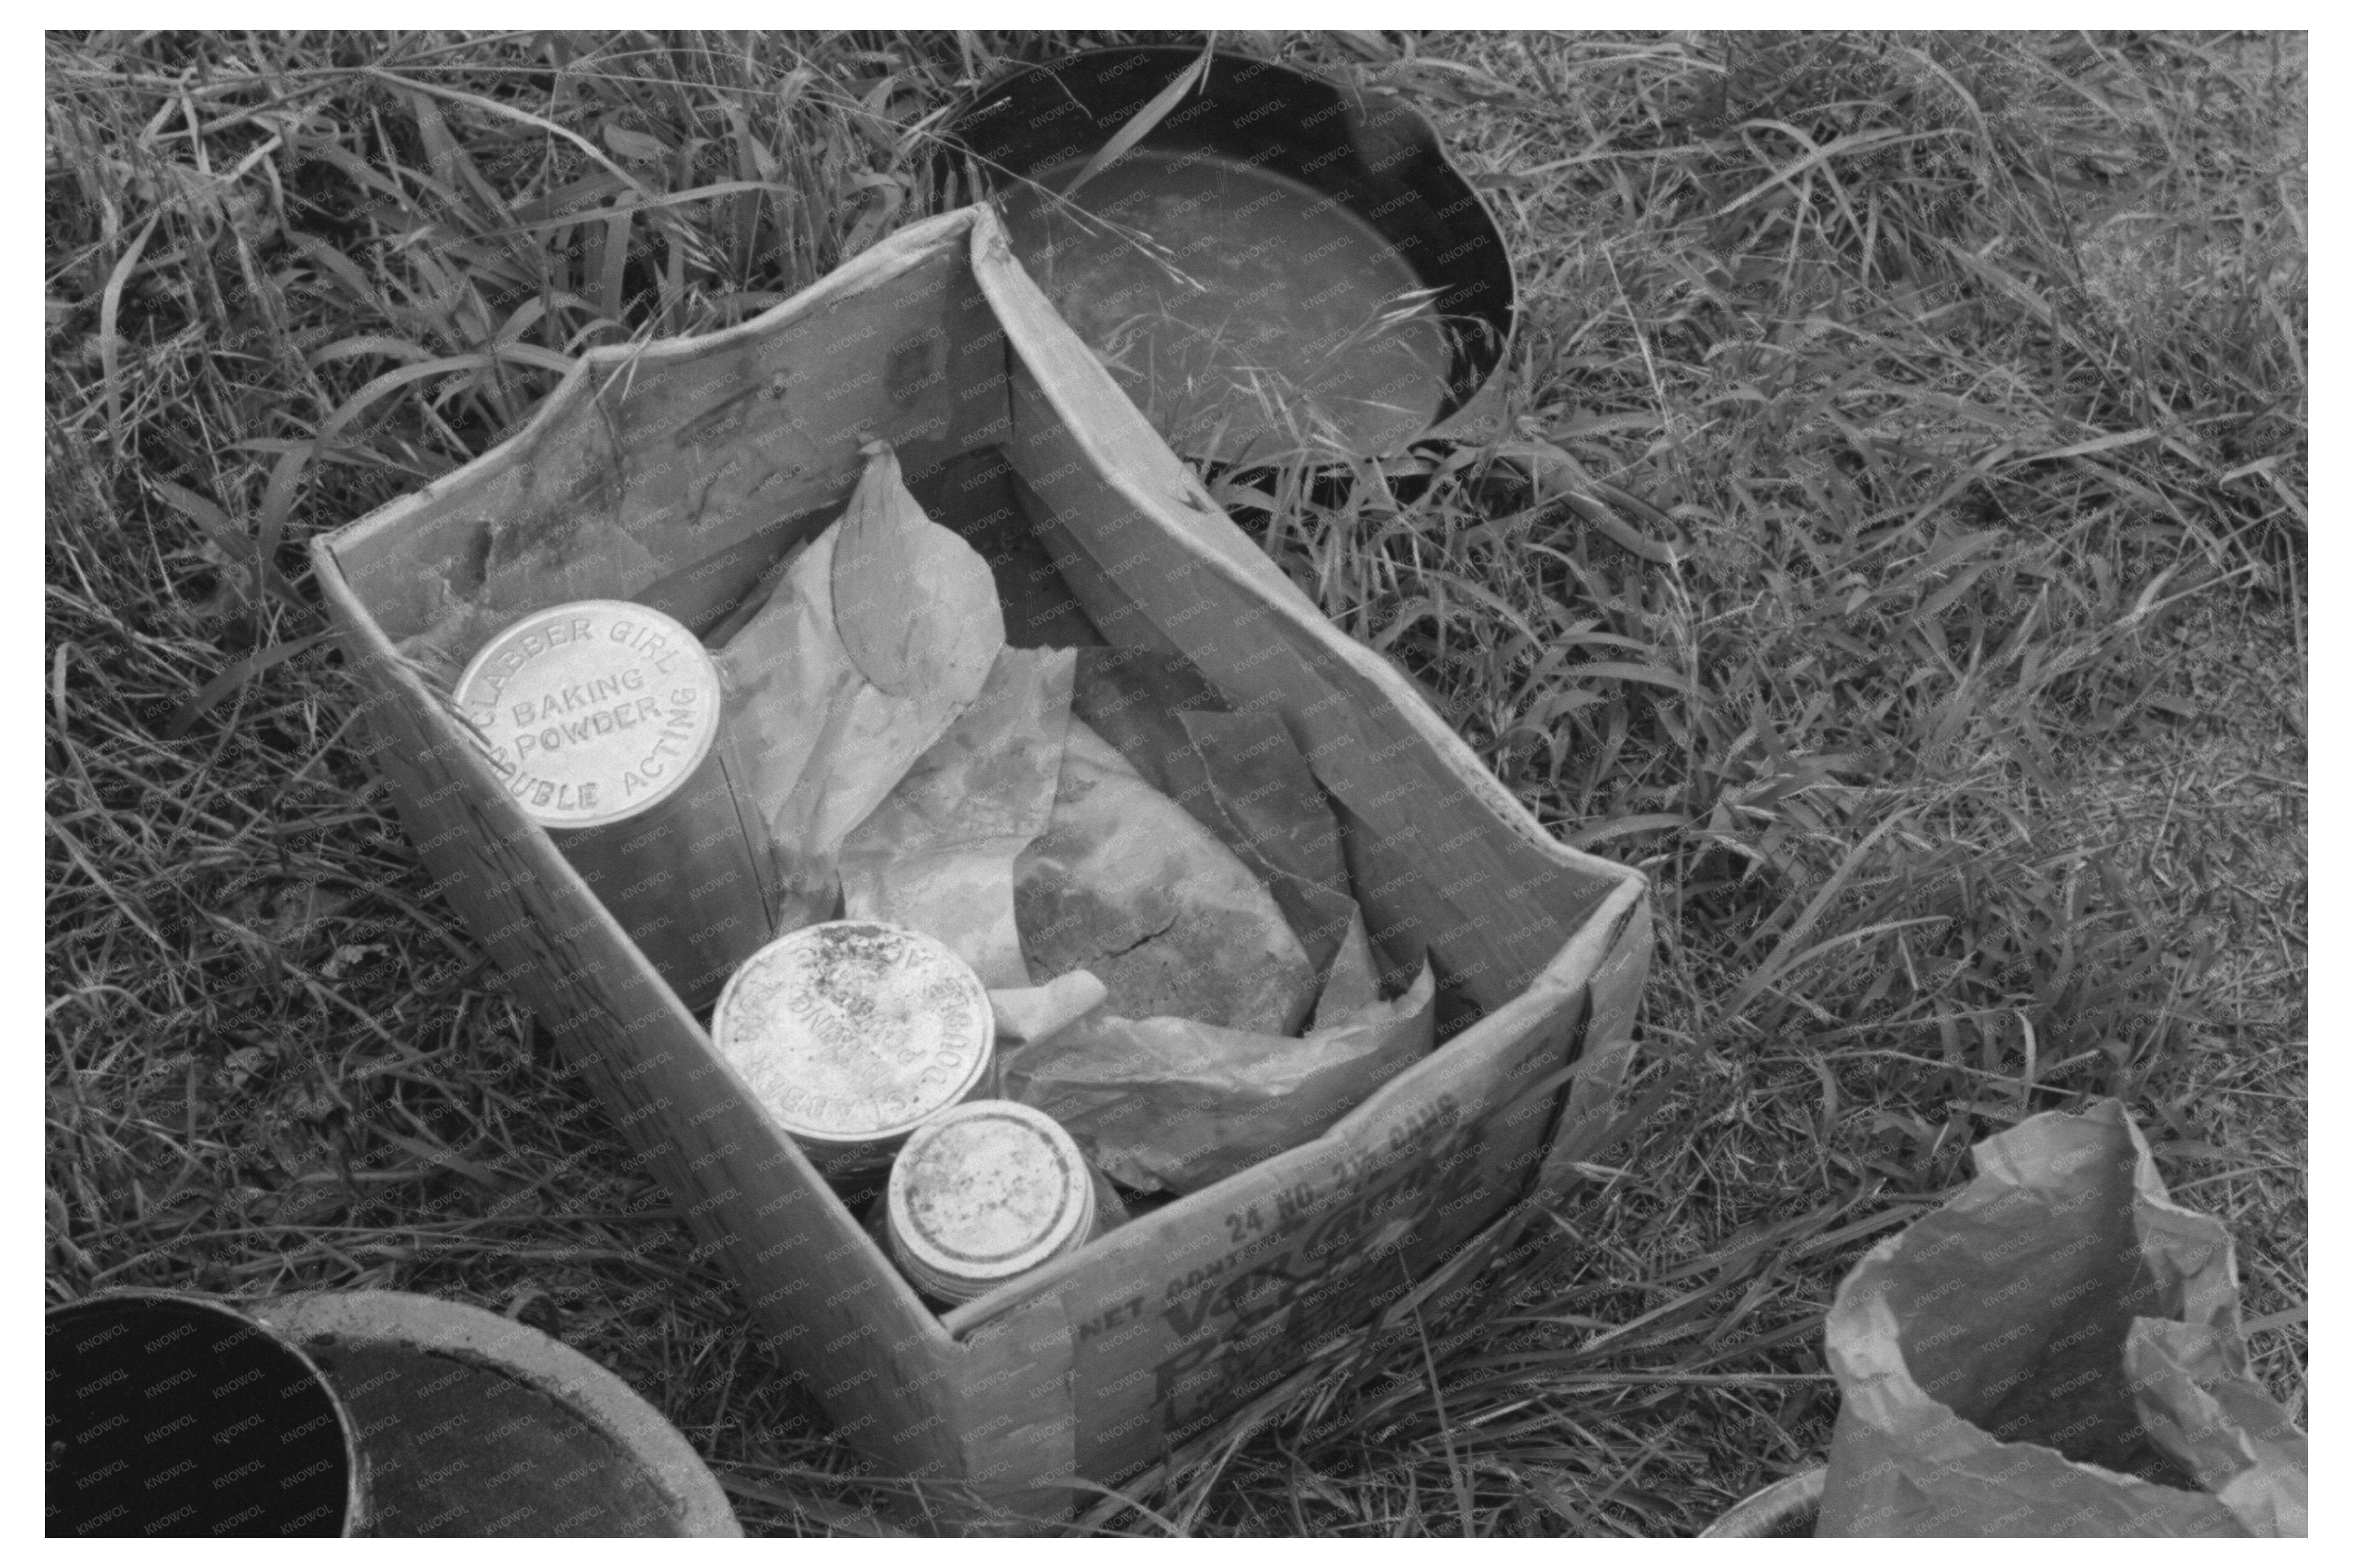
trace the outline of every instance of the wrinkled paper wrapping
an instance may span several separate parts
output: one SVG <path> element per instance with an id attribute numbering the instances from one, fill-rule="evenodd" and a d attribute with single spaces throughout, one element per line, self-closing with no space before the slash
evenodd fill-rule
<path id="1" fill-rule="evenodd" d="M 1004 626 L 991 574 L 984 561 L 951 531 L 929 522 L 904 488 L 896 458 L 877 447 L 843 517 L 799 553 L 766 603 L 715 656 L 725 689 L 732 776 L 744 779 L 768 827 L 783 931 L 830 917 L 836 900 L 839 855 L 845 840 L 980 694 L 1004 644 Z"/>
<path id="2" fill-rule="evenodd" d="M 1380 1001 L 1370 949 L 1359 917 L 1344 942 L 1312 1028 L 1303 1038 L 1252 1033 L 1170 1017 L 1130 1019 L 1097 1011 L 1042 1042 L 1001 1049 L 998 1061 L 1007 1094 L 1054 1115 L 1111 1179 L 1134 1190 L 1191 1193 L 1318 1135 L 1391 1078 L 1433 1048 L 1435 984 L 1427 963 L 1405 995 Z"/>
<path id="3" fill-rule="evenodd" d="M 1238 856 L 1267 887 L 1295 932 L 1319 979 L 1326 973 L 1356 912 L 1342 854 L 1337 819 L 1279 716 L 1271 711 L 1230 712 L 1221 696 L 1187 660 L 1146 649 L 1091 647 L 1079 650 L 1073 698 L 1074 714 L 1118 750 L 1144 779 L 1190 814 Z"/>
<path id="4" fill-rule="evenodd" d="M 1099 757 L 1097 731 L 1141 780 L 1180 806 L 1233 852 L 1273 897 L 1314 973 L 1312 1017 L 1285 1016 L 1278 1032 L 1175 1018 L 1093 1014 L 1051 1039 L 999 1053 L 1007 1092 L 1057 1117 L 1112 1178 L 1135 1190 L 1191 1193 L 1319 1134 L 1434 1046 L 1434 980 L 1426 964 L 1403 996 L 1385 1002 L 1363 919 L 1348 887 L 1336 816 L 1277 714 L 1227 712 L 1223 699 L 1189 663 L 1145 649 L 1080 648 L 1071 733 L 1080 767 Z"/>
<path id="5" fill-rule="evenodd" d="M 1198 821 L 1145 783 L 1116 751 L 1075 718 L 1069 721 L 1050 826 L 1017 862 L 1013 899 L 1029 976 L 1040 982 L 1074 968 L 1092 969 L 1109 988 L 1108 1010 L 1129 1017 L 1168 1016 L 1265 1034 L 1293 1036 L 1305 1022 L 1316 993 L 1314 972 L 1278 905 L 1249 868 Z"/>
<path id="6" fill-rule="evenodd" d="M 1055 804 L 1069 713 L 1072 659 L 1070 650 L 1001 649 L 979 697 L 915 763 L 888 796 L 847 837 L 840 861 L 846 916 L 909 925 L 948 943 L 991 988 L 1028 987 L 1031 982 L 1015 918 L 1015 861 L 1046 828 Z"/>
<path id="7" fill-rule="evenodd" d="M 2081 1116 L 2047 1112 L 1977 1146 L 1978 1177 L 1944 1208 L 1873 1249 L 1842 1283 L 1827 1321 L 1827 1354 L 1841 1390 L 1817 1536 L 2299 1536 L 2306 1532 L 2306 1437 L 2251 1373 L 2241 1328 L 2232 1248 L 2226 1227 L 2168 1199 L 2146 1141 L 2118 1101 L 2108 1099 Z"/>
<path id="8" fill-rule="evenodd" d="M 1192 1191 L 1315 1136 L 1433 1046 L 1435 982 L 1426 965 L 1404 996 L 1383 1000 L 1374 954 L 1346 879 L 1335 815 L 1277 715 L 1233 712 L 1189 664 L 1126 650 L 1009 648 L 988 565 L 953 531 L 930 522 L 905 489 L 894 458 L 878 447 L 845 515 L 791 562 L 772 595 L 717 655 L 729 696 L 730 741 L 771 837 L 783 930 L 841 915 L 900 922 L 942 940 L 975 967 L 1008 1025 L 997 1053 L 1006 1092 L 1059 1118 L 1112 1178 L 1139 1190 Z"/>

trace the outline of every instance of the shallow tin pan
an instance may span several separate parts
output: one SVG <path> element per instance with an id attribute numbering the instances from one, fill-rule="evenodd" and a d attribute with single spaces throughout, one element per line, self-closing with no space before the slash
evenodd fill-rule
<path id="1" fill-rule="evenodd" d="M 1142 137 L 1125 162 L 1159 157 L 1163 166 L 1204 155 L 1231 169 L 1269 174 L 1332 199 L 1372 232 L 1427 298 L 1443 330 L 1443 370 L 1432 355 L 1421 399 L 1433 410 L 1427 421 L 1337 432 L 1349 456 L 1392 457 L 1415 441 L 1472 434 L 1472 401 L 1506 361 L 1516 321 L 1516 287 L 1511 259 L 1492 215 L 1446 154 L 1431 125 L 1407 104 L 1262 59 L 1217 53 L 1204 77 Z M 945 122 L 943 174 L 963 180 L 965 198 L 1054 204 L 1075 172 L 1202 56 L 1194 47 L 1137 46 L 1089 50 L 1013 71 L 983 89 Z M 1230 212 L 1230 244 L 1238 249 L 1265 241 L 1264 222 L 1243 203 Z M 1042 271 L 1039 241 L 1014 223 L 1015 252 L 1035 277 Z M 1162 431 L 1185 457 L 1227 458 L 1181 429 Z M 1110 171 L 1076 193 L 1076 205 L 1090 209 Z M 1271 259 L 1311 274 L 1320 264 L 1276 251 Z M 1218 215 L 1202 222 L 1214 234 Z"/>
<path id="2" fill-rule="evenodd" d="M 1513 262 L 1491 212 L 1447 155 L 1430 123 L 1408 105 L 1292 68 L 1244 56 L 1213 54 L 1208 73 L 1135 143 L 1145 155 L 1203 155 L 1298 182 L 1335 201 L 1374 231 L 1428 294 L 1446 332 L 1445 365 L 1430 393 L 1431 417 L 1315 450 L 1237 453 L 1157 419 L 1160 432 L 1179 453 L 1218 469 L 1304 457 L 1398 458 L 1411 447 L 1483 444 L 1493 459 L 1524 474 L 1535 498 L 1568 507 L 1582 521 L 1643 560 L 1670 566 L 1687 557 L 1692 546 L 1683 528 L 1641 499 L 1594 478 L 1550 442 L 1504 429 L 1502 387 L 1519 314 Z M 939 178 L 968 200 L 1043 201 L 1201 57 L 1192 46 L 1129 46 L 1084 51 L 1008 72 L 952 114 L 944 126 Z M 1041 259 L 1018 223 L 1011 227 L 1016 255 L 1035 277 Z M 1230 242 L 1243 247 L 1260 239 L 1249 213 L 1236 208 Z"/>

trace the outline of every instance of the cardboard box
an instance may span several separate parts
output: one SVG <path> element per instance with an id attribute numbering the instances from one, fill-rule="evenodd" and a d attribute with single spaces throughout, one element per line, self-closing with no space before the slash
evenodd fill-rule
<path id="1" fill-rule="evenodd" d="M 1311 1349 L 1368 1320 L 1535 1195 L 1562 1190 L 1597 1147 L 1609 1095 L 1623 1073 L 1651 940 L 1642 877 L 1551 840 L 1394 668 L 1337 631 L 1216 507 L 1018 268 L 993 217 L 972 208 L 913 225 L 752 322 L 705 338 L 592 352 L 518 437 L 466 468 L 317 542 L 316 570 L 379 739 L 376 759 L 438 884 L 669 1185 L 697 1237 L 730 1271 L 765 1330 L 786 1342 L 840 1434 L 892 1472 L 952 1481 L 1033 1516 L 1068 1509 L 1072 1477 L 1114 1486 L 1294 1371 Z M 1342 810 L 1350 875 L 1394 984 L 1409 979 L 1427 952 L 1440 982 L 1440 1047 L 1314 1142 L 1140 1217 L 1078 1253 L 940 1318 L 925 1308 L 796 1147 L 774 1127 L 587 887 L 517 808 L 436 692 L 470 652 L 513 617 L 577 597 L 651 603 L 702 632 L 724 619 L 787 547 L 831 521 L 860 476 L 861 437 L 894 442 L 917 496 L 994 558 L 1015 644 L 1064 641 L 1089 620 L 1105 639 L 1181 650 L 1239 700 L 1271 700 Z"/>

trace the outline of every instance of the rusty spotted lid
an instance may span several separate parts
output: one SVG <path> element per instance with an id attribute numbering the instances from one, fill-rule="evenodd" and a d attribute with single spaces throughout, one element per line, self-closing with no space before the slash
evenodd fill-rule
<path id="1" fill-rule="evenodd" d="M 592 828 L 635 816 L 673 794 L 702 762 L 717 737 L 721 710 L 719 674 L 692 632 L 661 612 L 626 601 L 591 600 L 561 605 L 519 620 L 492 639 L 469 664 L 455 690 L 460 710 L 480 734 L 508 790 L 533 818 L 549 828 Z"/>
<path id="2" fill-rule="evenodd" d="M 1084 1244 L 1092 1233 L 1096 1207 L 1092 1177 L 1072 1137 L 1050 1117 L 1023 1103 L 995 1100 L 968 1101 L 936 1117 L 911 1134 L 892 1168 L 885 1201 L 890 1239 L 900 1268 L 926 1293 L 951 1301 L 970 1300 L 996 1286 Z"/>
<path id="3" fill-rule="evenodd" d="M 970 1092 L 989 1066 L 996 1030 L 987 994 L 978 976 L 948 946 L 921 932 L 880 921 L 839 921 L 803 928 L 761 948 L 730 978 L 715 1006 L 710 1030 L 714 1044 L 787 1133 L 807 1144 L 842 1149 L 895 1140 Z"/>

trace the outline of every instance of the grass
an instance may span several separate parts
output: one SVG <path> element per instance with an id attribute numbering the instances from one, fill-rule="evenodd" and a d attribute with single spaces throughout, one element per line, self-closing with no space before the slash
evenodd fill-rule
<path id="1" fill-rule="evenodd" d="M 1548 1230 L 1378 1335 L 1358 1335 L 1081 1521 L 1116 1533 L 1679 1534 L 1822 1453 L 1837 1397 L 1820 1363 L 1820 1313 L 1860 1253 L 1967 1178 L 1969 1144 L 2038 1110 L 2125 1096 L 2178 1194 L 2233 1228 L 2259 1373 L 2301 1417 L 2306 1388 L 2306 84 L 2302 35 L 1246 35 L 1225 40 L 1407 93 L 1436 119 L 1503 223 L 1523 288 L 1504 441 L 1359 473 L 1343 496 L 1299 473 L 1221 484 L 1266 546 L 1345 630 L 1399 662 L 1553 831 L 1652 874 L 1660 947 L 1623 1141 Z M 47 37 L 47 1285 L 52 1300 L 127 1283 L 238 1292 L 369 1286 L 457 1295 L 549 1325 L 643 1391 L 726 1479 L 750 1530 L 860 1533 L 922 1528 L 921 1497 L 860 1472 L 587 1095 L 516 1011 L 430 888 L 354 744 L 349 693 L 306 580 L 305 540 L 472 458 L 513 428 L 584 346 L 706 331 L 745 318 L 934 205 L 926 140 L 956 89 L 1085 40 L 1056 35 L 160 35 Z M 1541 438 L 1623 504 L 1604 520 L 1533 488 L 1511 451 Z M 1689 541 L 1680 567 L 1620 549 L 1630 529 Z"/>

